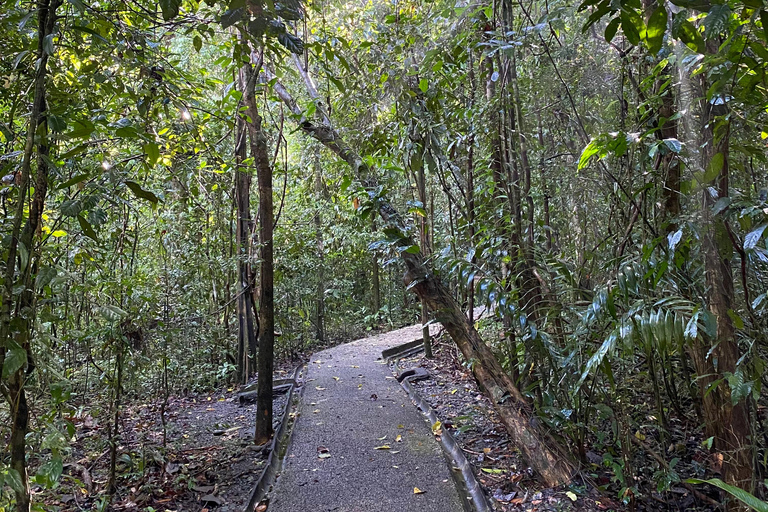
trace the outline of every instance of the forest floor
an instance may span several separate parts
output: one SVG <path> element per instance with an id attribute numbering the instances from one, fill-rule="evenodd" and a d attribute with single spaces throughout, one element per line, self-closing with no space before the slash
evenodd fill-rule
<path id="1" fill-rule="evenodd" d="M 52 491 L 32 490 L 42 493 L 35 499 L 43 501 L 46 510 L 73 512 L 86 510 L 143 511 L 155 510 L 241 512 L 246 504 L 266 462 L 269 453 L 252 443 L 255 404 L 239 404 L 237 388 L 225 388 L 210 393 L 169 397 L 166 409 L 165 449 L 159 405 L 127 405 L 122 413 L 120 446 L 117 466 L 118 490 L 107 507 L 105 495 L 109 465 L 109 453 L 103 449 L 109 428 L 88 415 L 72 418 L 77 432 L 71 455 L 65 462 L 61 485 Z M 287 394 L 274 397 L 275 429 L 287 403 Z M 276 379 L 289 377 L 292 363 L 283 363 L 276 373 Z"/>
<path id="2" fill-rule="evenodd" d="M 313 510 L 412 510 L 414 497 L 419 510 L 425 510 L 412 488 L 423 490 L 432 501 L 441 496 L 448 504 L 440 512 L 446 512 L 455 505 L 450 466 L 440 453 L 430 426 L 394 379 L 393 370 L 380 360 L 381 349 L 420 338 L 419 325 L 354 341 L 310 356 L 294 436 L 269 511 L 304 510 L 304 498 L 331 500 L 326 508 L 313 506 Z M 168 397 L 165 430 L 161 424 L 159 404 L 128 404 L 122 412 L 118 464 L 118 491 L 107 506 L 106 490 L 109 465 L 109 425 L 85 412 L 72 418 L 77 433 L 59 486 L 51 491 L 34 486 L 35 498 L 47 510 L 66 512 L 108 510 L 231 512 L 243 510 L 270 454 L 252 444 L 255 404 L 239 405 L 236 388 L 225 388 L 212 393 Z M 489 401 L 478 388 L 469 368 L 463 364 L 455 345 L 445 336 L 435 339 L 435 359 L 427 359 L 421 354 L 400 360 L 398 368 L 423 367 L 431 377 L 413 384 L 417 392 L 435 409 L 444 429 L 450 429 L 470 463 L 494 510 L 501 512 L 599 511 L 624 510 L 616 496 L 611 470 L 592 463 L 588 476 L 606 489 L 602 496 L 582 484 L 560 489 L 543 489 L 514 446 Z M 635 511 L 711 510 L 679 485 L 664 495 L 647 491 L 645 499 L 637 500 Z M 683 429 L 680 438 L 690 437 L 690 457 L 681 457 L 681 468 L 702 457 L 695 448 L 701 441 Z M 298 362 L 279 364 L 276 378 L 288 378 Z M 276 396 L 274 416 L 278 422 L 287 403 L 287 395 Z M 653 473 L 652 460 L 638 456 L 637 473 Z M 354 504 L 349 508 L 334 508 L 334 503 Z M 284 496 L 301 497 L 295 504 Z M 367 484 L 356 478 L 368 474 Z"/>

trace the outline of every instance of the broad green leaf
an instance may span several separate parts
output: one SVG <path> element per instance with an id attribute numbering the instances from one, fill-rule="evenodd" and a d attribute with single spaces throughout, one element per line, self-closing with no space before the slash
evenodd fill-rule
<path id="1" fill-rule="evenodd" d="M 633 45 L 638 45 L 640 42 L 640 33 L 645 30 L 644 24 L 639 14 L 634 9 L 628 9 L 626 10 L 622 10 L 621 15 L 621 26 L 627 40 Z"/>
<path id="2" fill-rule="evenodd" d="M 98 236 L 96 232 L 92 226 L 82 215 L 78 215 L 78 221 L 83 232 L 87 236 L 95 241 L 99 242 Z"/>
<path id="3" fill-rule="evenodd" d="M 144 145 L 143 148 L 144 151 L 147 156 L 148 162 L 150 165 L 154 165 L 158 160 L 160 156 L 159 148 L 157 144 L 153 142 L 151 142 Z"/>
<path id="4" fill-rule="evenodd" d="M 419 82 L 419 89 L 424 93 L 426 93 L 428 89 L 429 83 L 427 79 L 426 78 L 422 78 Z"/>
<path id="5" fill-rule="evenodd" d="M 725 161 L 723 153 L 718 153 L 713 156 L 708 165 L 703 177 L 703 183 L 709 183 L 715 180 L 719 175 L 723 167 Z"/>
<path id="6" fill-rule="evenodd" d="M 666 9 L 663 3 L 653 12 L 650 18 L 645 33 L 645 40 L 650 53 L 653 55 L 657 54 L 661 49 L 667 26 L 667 21 L 668 17 Z"/>
<path id="7" fill-rule="evenodd" d="M 754 249 L 761 238 L 763 233 L 768 225 L 768 224 L 763 224 L 752 231 L 745 236 L 744 241 L 744 250 L 750 250 Z"/>
<path id="8" fill-rule="evenodd" d="M 112 322 L 116 322 L 120 320 L 129 314 L 117 306 L 109 305 L 105 306 L 97 307 L 97 311 L 108 321 Z"/>
<path id="9" fill-rule="evenodd" d="M 674 138 L 668 138 L 663 141 L 667 148 L 674 153 L 679 154 L 682 147 L 680 141 Z"/>
<path id="10" fill-rule="evenodd" d="M 27 353 L 25 349 L 17 345 L 17 346 L 7 349 L 2 370 L 2 378 L 7 379 L 16 372 L 27 364 Z"/>
<path id="11" fill-rule="evenodd" d="M 124 182 L 126 185 L 137 198 L 146 200 L 155 203 L 159 202 L 159 198 L 153 193 L 142 188 L 138 183 L 133 181 L 128 180 Z"/>
<path id="12" fill-rule="evenodd" d="M 615 36 L 616 33 L 621 23 L 621 17 L 615 17 L 610 21 L 606 27 L 604 35 L 606 41 L 611 42 Z"/>
<path id="13" fill-rule="evenodd" d="M 63 183 L 57 187 L 60 190 L 65 189 L 76 184 L 83 182 L 89 178 L 89 174 L 81 174 L 70 179 Z"/>
<path id="14" fill-rule="evenodd" d="M 703 22 L 706 38 L 710 39 L 717 36 L 721 33 L 725 31 L 727 24 L 731 14 L 731 9 L 727 4 L 723 3 L 724 4 L 714 4 L 707 14 Z"/>
<path id="15" fill-rule="evenodd" d="M 179 10 L 181 2 L 181 0 L 158 0 L 162 11 L 163 20 L 168 21 L 175 17 L 179 14 Z"/>
<path id="16" fill-rule="evenodd" d="M 717 478 L 713 478 L 708 480 L 694 479 L 689 479 L 684 482 L 694 484 L 708 484 L 719 488 L 727 492 L 755 511 L 760 512 L 768 512 L 768 502 L 763 501 L 746 491 L 740 488 L 728 484 Z"/>
<path id="17" fill-rule="evenodd" d="M 52 56 L 55 50 L 53 42 L 54 34 L 49 34 L 44 37 L 43 42 L 43 49 L 47 55 Z"/>
<path id="18" fill-rule="evenodd" d="M 200 36 L 195 36 L 193 39 L 193 46 L 195 49 L 197 53 L 199 53 L 202 47 L 202 40 Z"/>
<path id="19" fill-rule="evenodd" d="M 19 473 L 15 469 L 11 468 L 6 469 L 5 481 L 15 492 L 20 493 L 24 492 L 24 488 L 22 480 Z"/>

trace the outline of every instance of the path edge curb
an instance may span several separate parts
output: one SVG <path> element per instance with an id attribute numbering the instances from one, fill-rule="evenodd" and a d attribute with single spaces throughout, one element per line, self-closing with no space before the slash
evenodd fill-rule
<path id="1" fill-rule="evenodd" d="M 471 500 L 463 500 L 464 505 L 470 505 L 469 501 L 471 501 L 471 509 L 475 512 L 492 512 L 493 510 L 482 488 L 476 478 L 471 464 L 466 458 L 461 448 L 453 436 L 448 430 L 444 429 L 440 436 L 440 444 L 445 454 L 451 458 L 461 473 L 460 481 L 466 488 Z M 410 378 L 406 378 L 400 384 L 406 392 L 412 401 L 432 425 L 439 421 L 436 411 L 431 406 L 415 389 L 410 382 Z M 410 352 L 416 352 L 413 347 L 407 348 L 412 342 L 393 348 L 389 350 L 401 348 L 400 355 L 390 355 L 386 357 L 382 352 L 382 357 L 388 362 L 402 357 Z"/>
<path id="2" fill-rule="evenodd" d="M 294 396 L 298 386 L 300 392 L 302 387 L 298 385 L 298 378 L 304 366 L 299 366 L 294 370 L 293 379 L 286 379 L 290 385 L 286 405 L 283 412 L 278 430 L 273 437 L 270 448 L 270 453 L 268 457 L 266 466 L 262 472 L 252 492 L 249 500 L 242 512 L 253 512 L 261 500 L 266 496 L 276 480 L 276 479 L 283 457 L 278 453 L 282 447 L 287 447 L 293 430 L 293 421 L 289 429 L 288 425 L 288 421 L 290 417 L 290 413 L 295 411 Z"/>

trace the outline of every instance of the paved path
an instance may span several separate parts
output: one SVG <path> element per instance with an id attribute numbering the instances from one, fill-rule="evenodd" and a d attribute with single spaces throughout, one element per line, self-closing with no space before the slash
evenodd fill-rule
<path id="1" fill-rule="evenodd" d="M 420 326 L 414 326 L 342 345 L 313 355 L 309 364 L 299 408 L 299 414 L 282 471 L 271 494 L 270 512 L 463 512 L 462 500 L 451 476 L 451 467 L 423 416 L 410 401 L 380 357 L 383 350 L 421 337 Z M 414 487 L 425 492 L 415 495 Z M 374 449 L 386 445 L 391 449 Z"/>

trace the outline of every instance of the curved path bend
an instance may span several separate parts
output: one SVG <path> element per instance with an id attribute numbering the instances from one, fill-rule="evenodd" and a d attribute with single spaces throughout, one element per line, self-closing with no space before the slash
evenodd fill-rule
<path id="1" fill-rule="evenodd" d="M 269 512 L 462 512 L 466 496 L 461 495 L 451 474 L 451 466 L 424 417 L 411 402 L 381 357 L 383 350 L 420 338 L 422 328 L 418 325 L 356 341 L 316 353 L 309 362 L 292 437 L 281 473 L 270 496 Z"/>

